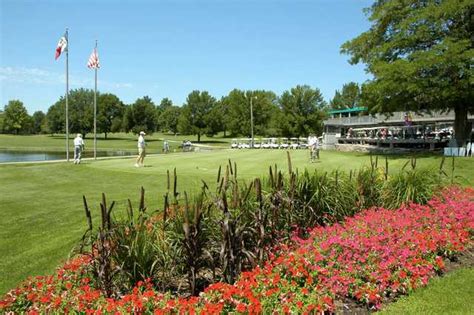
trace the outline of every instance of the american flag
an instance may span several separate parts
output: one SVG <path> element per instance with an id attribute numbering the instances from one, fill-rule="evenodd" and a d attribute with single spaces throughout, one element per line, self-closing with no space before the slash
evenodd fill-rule
<path id="1" fill-rule="evenodd" d="M 90 56 L 87 64 L 88 68 L 93 69 L 95 69 L 100 68 L 99 59 L 98 55 L 97 50 L 95 47 Z"/>

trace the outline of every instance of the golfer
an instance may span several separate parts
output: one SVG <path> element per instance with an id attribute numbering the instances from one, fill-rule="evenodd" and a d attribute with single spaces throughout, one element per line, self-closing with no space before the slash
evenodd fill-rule
<path id="1" fill-rule="evenodd" d="M 313 162 L 314 162 L 316 158 L 319 159 L 319 139 L 313 134 L 311 134 L 308 138 L 308 146 L 310 150 L 310 161 Z"/>
<path id="2" fill-rule="evenodd" d="M 74 164 L 80 164 L 81 160 L 81 154 L 84 148 L 85 143 L 84 142 L 82 138 L 82 135 L 79 133 L 74 139 Z"/>
<path id="3" fill-rule="evenodd" d="M 319 161 L 320 157 L 320 153 L 319 155 L 320 149 L 320 144 L 319 139 L 315 134 L 314 139 L 314 146 L 313 144 L 314 150 L 314 154 L 315 156 Z"/>
<path id="4" fill-rule="evenodd" d="M 143 131 L 140 131 L 138 139 L 138 156 L 136 160 L 135 167 L 143 167 L 144 165 L 144 159 L 146 154 L 145 149 L 146 145 L 144 137 L 147 134 Z"/>

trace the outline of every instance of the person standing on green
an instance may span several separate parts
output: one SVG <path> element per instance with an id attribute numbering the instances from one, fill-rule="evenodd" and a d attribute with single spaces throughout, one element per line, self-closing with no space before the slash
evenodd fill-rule
<path id="1" fill-rule="evenodd" d="M 140 131 L 138 139 L 138 156 L 136 160 L 135 167 L 143 167 L 144 165 L 144 159 L 146 155 L 146 149 L 145 151 L 146 143 L 144 137 L 147 134 L 143 131 Z"/>
<path id="2" fill-rule="evenodd" d="M 80 164 L 81 160 L 81 155 L 85 145 L 81 134 L 79 133 L 74 139 L 74 164 Z"/>

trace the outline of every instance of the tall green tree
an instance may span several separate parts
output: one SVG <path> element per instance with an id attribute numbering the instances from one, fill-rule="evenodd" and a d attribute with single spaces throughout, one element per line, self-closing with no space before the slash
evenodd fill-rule
<path id="1" fill-rule="evenodd" d="M 58 133 L 64 133 L 65 131 L 65 103 L 60 103 L 58 102 L 53 105 L 49 107 L 47 112 L 46 114 L 46 118 L 48 130 L 51 134 Z"/>
<path id="2" fill-rule="evenodd" d="M 27 133 L 30 125 L 31 120 L 28 114 L 26 109 L 21 101 L 17 100 L 10 100 L 4 108 L 4 117 L 3 126 L 4 132 L 17 134 L 22 133 Z"/>
<path id="3" fill-rule="evenodd" d="M 1 109 L 0 111 L 0 133 L 3 133 L 4 131 L 4 119 L 5 115 L 3 111 Z"/>
<path id="4" fill-rule="evenodd" d="M 206 135 L 211 137 L 212 136 L 224 130 L 224 119 L 222 111 L 221 103 L 220 101 L 216 101 L 207 116 L 207 128 Z"/>
<path id="5" fill-rule="evenodd" d="M 224 97 L 221 103 L 226 109 L 226 115 L 224 118 L 226 122 L 226 126 L 232 135 L 250 135 L 250 107 L 246 97 L 245 91 L 236 89 L 230 91 L 228 95 Z"/>
<path id="6" fill-rule="evenodd" d="M 89 133 L 93 131 L 93 102 L 94 94 L 93 90 L 80 88 L 81 89 L 70 90 L 68 98 L 69 128 L 69 133 L 81 133 L 85 136 Z M 47 117 L 49 128 L 52 133 L 65 132 L 65 98 L 61 97 L 59 101 L 58 101 L 48 109 Z"/>
<path id="7" fill-rule="evenodd" d="M 168 108 L 173 106 L 173 103 L 170 99 L 165 97 L 165 98 L 162 99 L 158 107 L 161 111 L 163 111 L 167 109 Z"/>
<path id="8" fill-rule="evenodd" d="M 282 130 L 282 134 L 287 137 L 293 137 L 306 136 L 312 132 L 321 133 L 322 131 L 322 122 L 324 118 L 324 114 L 323 109 L 326 105 L 320 90 L 316 88 L 314 89 L 306 85 L 299 85 L 289 91 L 285 91 L 279 99 L 279 103 L 281 110 L 279 122 Z"/>
<path id="9" fill-rule="evenodd" d="M 109 93 L 100 94 L 97 99 L 97 133 L 104 133 L 106 140 L 107 138 L 107 133 L 113 132 L 117 132 L 121 131 L 122 127 L 123 118 L 125 111 L 125 106 L 117 96 L 113 94 Z"/>
<path id="10" fill-rule="evenodd" d="M 398 110 L 454 110 L 455 116 L 454 131 L 458 145 L 463 145 L 472 130 L 472 125 L 467 118 L 474 110 L 474 67 L 472 66 L 474 58 L 474 5 L 473 1 L 447 0 L 413 0 L 395 1 L 378 0 L 366 11 L 372 24 L 369 30 L 342 45 L 341 51 L 351 56 L 350 63 L 355 64 L 361 62 L 366 64 L 366 70 L 373 75 L 373 79 L 363 85 L 362 92 L 365 102 L 373 112 L 390 112 Z"/>
<path id="11" fill-rule="evenodd" d="M 247 91 L 246 93 L 247 103 L 250 104 L 250 99 L 252 99 L 253 120 L 254 128 L 254 136 L 257 135 L 273 136 L 274 131 L 269 129 L 272 117 L 279 111 L 277 103 L 277 97 L 274 92 L 270 91 L 262 90 L 254 90 L 252 91 Z"/>
<path id="12" fill-rule="evenodd" d="M 158 122 L 161 131 L 166 132 L 177 133 L 178 131 L 178 120 L 180 116 L 181 110 L 181 108 L 177 106 L 166 107 L 159 117 Z"/>
<path id="13" fill-rule="evenodd" d="M 46 119 L 46 114 L 41 111 L 37 111 L 33 113 L 32 118 L 32 132 L 36 134 L 38 134 L 44 132 L 45 123 Z"/>
<path id="14" fill-rule="evenodd" d="M 168 126 L 161 125 L 163 124 L 161 123 L 166 121 L 162 118 L 161 120 L 161 115 L 168 109 L 172 107 L 173 107 L 173 103 L 170 99 L 166 97 L 162 99 L 160 103 L 156 108 L 157 126 L 157 130 L 162 131 L 167 131 L 169 130 Z M 169 112 L 166 114 L 169 116 Z M 171 118 L 170 117 L 166 117 L 169 118 Z"/>
<path id="15" fill-rule="evenodd" d="M 336 90 L 333 98 L 330 102 L 330 107 L 333 109 L 342 109 L 347 108 L 347 107 L 341 92 L 338 90 Z"/>
<path id="16" fill-rule="evenodd" d="M 350 82 L 343 85 L 341 93 L 337 89 L 334 97 L 330 102 L 330 106 L 334 109 L 338 109 L 353 108 L 359 106 L 360 100 L 360 88 L 358 84 L 354 82 Z"/>
<path id="17" fill-rule="evenodd" d="M 128 107 L 125 112 L 124 123 L 125 131 L 128 132 L 139 133 L 140 131 L 144 131 L 151 134 L 156 130 L 157 124 L 156 107 L 151 98 L 145 95 L 144 97 L 136 100 L 135 103 Z"/>
<path id="18" fill-rule="evenodd" d="M 223 136 L 225 137 L 227 136 L 227 132 L 229 129 L 229 105 L 226 97 L 221 97 L 221 98 L 217 103 L 214 109 L 215 115 L 219 120 L 220 118 L 220 125 L 219 129 L 223 131 Z"/>
<path id="19" fill-rule="evenodd" d="M 226 114 L 223 116 L 226 121 L 226 126 L 232 135 L 240 135 L 251 136 L 251 116 L 253 115 L 254 135 L 267 135 L 268 133 L 271 117 L 279 110 L 276 101 L 276 96 L 273 92 L 263 90 L 245 91 L 234 89 L 221 101 L 226 108 Z M 251 106 L 250 106 L 252 102 L 252 115 L 250 114 Z"/>
<path id="20" fill-rule="evenodd" d="M 72 90 L 69 95 L 69 125 L 71 133 L 82 133 L 85 138 L 87 134 L 93 132 L 93 118 L 94 114 L 93 107 L 94 91 L 90 89 L 82 89 Z"/>
<path id="21" fill-rule="evenodd" d="M 210 114 L 216 103 L 216 99 L 210 95 L 207 91 L 200 91 L 196 90 L 191 92 L 188 96 L 185 104 L 182 108 L 178 124 L 179 133 L 197 135 L 199 143 L 201 135 L 206 134 L 210 135 L 214 134 L 215 130 L 212 130 L 210 123 L 211 118 Z"/>

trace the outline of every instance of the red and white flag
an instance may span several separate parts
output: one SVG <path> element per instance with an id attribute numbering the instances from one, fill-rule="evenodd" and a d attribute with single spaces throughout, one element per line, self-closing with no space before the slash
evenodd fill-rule
<path id="1" fill-rule="evenodd" d="M 87 64 L 88 68 L 93 69 L 95 69 L 100 68 L 99 59 L 98 53 L 96 48 L 94 48 L 90 56 Z"/>
<path id="2" fill-rule="evenodd" d="M 67 40 L 66 36 L 62 36 L 64 37 L 61 37 L 58 43 L 56 50 L 55 56 L 55 60 L 57 60 L 64 51 L 66 50 L 67 46 Z"/>

